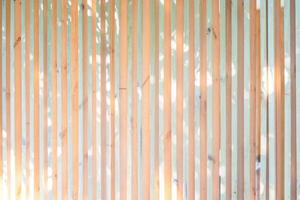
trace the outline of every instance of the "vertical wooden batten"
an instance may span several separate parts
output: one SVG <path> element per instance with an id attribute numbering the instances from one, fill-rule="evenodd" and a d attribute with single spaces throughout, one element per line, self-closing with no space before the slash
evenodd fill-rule
<path id="1" fill-rule="evenodd" d="M 177 168 L 177 199 L 183 199 L 183 40 L 184 18 L 184 0 L 178 0 L 176 3 L 176 21 L 177 25 L 176 36 L 176 52 L 177 62 L 176 95 L 176 118 L 177 116 L 176 125 L 176 142 L 177 162 L 176 160 Z"/>
<path id="2" fill-rule="evenodd" d="M 78 68 L 78 1 L 72 1 L 71 10 L 71 51 L 71 81 L 72 86 L 71 90 L 72 98 L 72 118 L 71 116 L 72 124 L 72 139 L 73 145 L 72 143 L 73 151 L 73 191 L 72 198 L 76 200 L 78 199 L 79 181 L 79 153 L 78 149 L 79 143 L 79 137 L 78 132 L 79 134 L 78 127 L 79 129 L 78 112 L 79 107 L 78 100 L 78 81 L 79 75 Z"/>
<path id="3" fill-rule="evenodd" d="M 52 176 L 53 186 L 52 193 L 53 191 L 53 198 L 56 199 L 58 198 L 57 194 L 58 186 L 58 151 L 57 147 L 58 143 L 58 135 L 57 122 L 58 124 L 57 115 L 57 70 L 58 72 L 57 63 L 57 11 L 57 0 L 53 0 L 52 3 L 52 153 L 52 162 L 53 172 Z"/>
<path id="4" fill-rule="evenodd" d="M 232 0 L 226 0 L 226 55 L 226 199 L 232 199 Z"/>
<path id="5" fill-rule="evenodd" d="M 137 119 L 138 112 L 137 107 L 138 103 L 137 94 L 137 84 L 138 62 L 137 58 L 138 52 L 138 0 L 133 0 L 132 5 L 133 12 L 132 23 L 132 199 L 137 200 L 138 198 L 138 132 L 137 128 L 138 118 Z"/>
<path id="6" fill-rule="evenodd" d="M 166 0 L 164 3 L 164 60 L 164 134 L 163 138 L 164 142 L 164 200 L 172 200 L 171 190 L 172 192 L 172 154 L 171 150 L 172 142 L 171 117 L 171 0 Z"/>
<path id="7" fill-rule="evenodd" d="M 281 0 L 275 0 L 274 5 L 274 43 L 275 47 L 274 52 L 274 62 L 275 78 L 274 82 L 275 102 L 275 126 L 276 136 L 275 134 L 276 140 L 276 199 L 284 199 L 284 140 L 284 93 L 284 43 L 283 10 L 281 6 Z"/>
<path id="8" fill-rule="evenodd" d="M 121 148 L 120 155 L 120 176 L 121 174 L 120 181 L 120 196 L 125 200 L 127 199 L 127 134 L 127 78 L 127 72 L 128 58 L 127 51 L 128 45 L 127 32 L 128 0 L 121 0 L 120 3 L 120 78 L 120 89 L 119 87 L 120 95 L 120 150 Z"/>
<path id="9" fill-rule="evenodd" d="M 40 76 L 39 75 L 40 71 L 39 60 L 39 2 L 35 0 L 34 5 L 34 199 L 40 199 L 40 147 L 39 143 L 40 139 L 40 127 L 39 122 L 40 124 L 39 115 L 39 88 L 40 90 L 39 80 Z"/>
<path id="10" fill-rule="evenodd" d="M 194 112 L 195 108 L 195 43 L 195 17 L 194 0 L 189 0 L 189 101 L 189 137 L 188 135 L 189 145 L 189 178 L 188 199 L 191 200 L 195 199 L 195 116 Z"/>
<path id="11" fill-rule="evenodd" d="M 291 0 L 290 3 L 290 58 L 290 62 L 291 94 L 291 100 L 290 104 L 291 108 L 291 146 L 291 181 L 290 185 L 291 185 L 290 195 L 291 199 L 296 199 L 297 197 L 297 142 L 297 119 L 296 106 L 297 108 L 296 101 L 296 47 L 296 5 L 295 0 Z"/>
<path id="12" fill-rule="evenodd" d="M 207 156 L 208 158 L 207 151 L 207 1 L 203 0 L 200 6 L 200 42 L 201 40 L 200 49 L 200 161 L 201 159 L 200 168 L 200 199 L 207 199 Z"/>
<path id="13" fill-rule="evenodd" d="M 67 76 L 68 72 L 67 55 L 67 28 L 68 14 L 67 16 L 68 10 L 68 4 L 67 0 L 63 0 L 61 1 L 62 11 L 62 15 L 61 13 L 62 21 L 62 29 L 61 44 L 62 54 L 61 59 L 62 65 L 61 63 L 62 70 L 61 79 L 62 107 L 62 160 L 62 198 L 64 199 L 68 199 L 68 156 L 68 112 L 67 97 L 68 93 L 67 88 Z"/>
<path id="14" fill-rule="evenodd" d="M 15 0 L 14 3 L 14 15 L 15 13 L 14 20 L 15 20 L 14 27 L 15 34 L 14 35 L 14 53 L 15 75 L 15 79 L 14 77 L 15 83 L 15 190 L 16 194 L 15 199 L 21 199 L 22 185 L 21 180 L 22 182 L 22 163 L 21 165 L 22 157 L 22 101 L 22 76 L 21 53 L 21 0 Z"/>

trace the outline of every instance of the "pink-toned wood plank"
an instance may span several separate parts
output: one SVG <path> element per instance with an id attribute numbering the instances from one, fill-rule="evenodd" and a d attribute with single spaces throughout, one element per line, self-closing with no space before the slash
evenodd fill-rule
<path id="1" fill-rule="evenodd" d="M 238 9 L 237 13 L 238 23 L 238 34 L 237 61 L 238 64 L 237 69 L 237 80 L 238 84 L 237 93 L 237 98 L 238 102 L 237 103 L 237 130 L 238 134 L 237 139 L 238 144 L 237 167 L 237 193 L 238 199 L 244 200 L 244 0 L 238 0 Z"/>
<path id="2" fill-rule="evenodd" d="M 100 55 L 101 61 L 101 199 L 107 199 L 106 196 L 106 142 L 106 91 L 106 50 L 105 25 L 105 0 L 101 0 L 101 8 L 100 12 L 101 18 L 101 57 Z"/>
<path id="3" fill-rule="evenodd" d="M 111 113 L 110 118 L 111 116 L 111 125 L 111 154 L 111 199 L 114 200 L 115 198 L 115 57 L 114 59 L 115 53 L 115 0 L 111 0 L 110 3 L 110 85 L 111 83 L 110 92 L 110 97 Z"/>
<path id="4" fill-rule="evenodd" d="M 14 21 L 15 19 L 14 28 L 14 57 L 15 71 L 14 75 L 15 83 L 15 190 L 16 194 L 15 199 L 21 199 L 22 185 L 21 180 L 22 182 L 22 163 L 21 165 L 22 157 L 22 115 L 19 113 L 22 113 L 22 68 L 21 61 L 22 63 L 21 56 L 21 0 L 15 0 L 14 3 Z"/>
<path id="5" fill-rule="evenodd" d="M 144 0 L 143 3 L 143 53 L 142 58 L 143 56 L 143 61 L 142 96 L 142 123 L 143 145 L 142 151 L 143 153 L 143 199 L 148 200 L 150 199 L 150 139 L 151 141 L 150 134 L 150 46 L 150 31 L 151 33 L 150 27 L 151 23 L 150 16 L 150 0 Z"/>
<path id="6" fill-rule="evenodd" d="M 189 101 L 189 137 L 189 172 L 189 182 L 188 195 L 188 199 L 191 200 L 195 199 L 195 113 L 195 59 L 195 17 L 194 4 L 194 0 L 189 0 L 189 28 L 190 26 L 189 33 Z"/>
<path id="7" fill-rule="evenodd" d="M 171 117 L 171 0 L 166 0 L 164 3 L 164 16 L 165 14 L 164 23 L 164 79 L 164 140 L 164 196 L 164 200 L 168 200 L 172 199 L 172 155 L 171 149 L 172 145 L 172 140 Z"/>
<path id="8" fill-rule="evenodd" d="M 68 93 L 67 88 L 67 76 L 68 72 L 67 57 L 67 31 L 68 9 L 68 4 L 67 0 L 62 0 L 62 15 L 61 13 L 62 19 L 62 44 L 61 42 L 62 55 L 61 59 L 62 63 L 62 70 L 61 79 L 62 91 L 61 89 L 62 95 L 62 175 L 62 199 L 68 199 L 68 145 L 68 120 L 67 97 Z"/>
<path id="9" fill-rule="evenodd" d="M 178 0 L 176 3 L 176 20 L 177 24 L 176 37 L 176 43 L 177 65 L 177 80 L 176 87 L 177 91 L 176 92 L 176 115 L 177 119 L 176 124 L 176 132 L 177 162 L 177 199 L 183 199 L 183 46 L 184 12 L 184 4 L 183 0 Z"/>
<path id="10" fill-rule="evenodd" d="M 200 101 L 200 161 L 201 159 L 200 166 L 200 199 L 207 199 L 207 34 L 207 4 L 206 0 L 203 0 L 200 6 L 200 42 L 201 40 L 200 47 L 200 92 L 201 96 Z"/>
<path id="11" fill-rule="evenodd" d="M 39 113 L 39 81 L 40 76 L 39 75 L 40 71 L 39 60 L 39 2 L 34 1 L 34 6 L 34 199 L 40 199 L 40 147 L 39 143 L 40 137 L 40 132 L 39 127 L 40 129 L 39 122 L 40 124 Z"/>
<path id="12" fill-rule="evenodd" d="M 58 123 L 57 116 L 57 69 L 58 71 L 57 64 L 57 12 L 57 0 L 53 0 L 52 3 L 52 28 L 51 26 L 52 32 L 52 153 L 53 151 L 52 156 L 53 163 L 52 165 L 53 169 L 53 173 L 52 177 L 53 185 L 52 194 L 53 192 L 53 198 L 56 199 L 58 198 L 57 193 L 58 185 L 57 187 L 58 181 L 58 163 L 57 159 L 58 155 L 57 147 L 58 143 L 58 137 L 57 139 L 58 134 L 57 123 Z"/>
<path id="13" fill-rule="evenodd" d="M 276 149 L 276 199 L 284 199 L 284 140 L 285 142 L 284 135 L 284 91 L 284 42 L 283 9 L 281 6 L 281 0 L 275 0 L 274 5 L 274 46 L 275 44 L 274 53 L 274 59 L 275 77 L 274 81 L 275 103 L 275 117 Z"/>
<path id="14" fill-rule="evenodd" d="M 138 135 L 137 126 L 138 120 L 137 116 L 138 114 L 137 107 L 138 103 L 137 98 L 137 69 L 138 65 L 137 63 L 138 47 L 137 43 L 138 39 L 138 2 L 137 0 L 133 0 L 132 5 L 133 12 L 132 23 L 132 38 L 133 36 L 132 43 L 132 65 L 133 69 L 132 70 L 132 199 L 137 200 L 138 198 Z"/>
<path id="15" fill-rule="evenodd" d="M 128 62 L 127 51 L 128 46 L 127 33 L 127 27 L 128 1 L 124 0 L 120 2 L 120 50 L 121 48 L 120 55 L 120 89 L 119 87 L 120 93 L 120 196 L 125 200 L 127 199 L 127 134 L 127 78 L 127 66 Z"/>
<path id="16" fill-rule="evenodd" d="M 226 0 L 226 199 L 232 199 L 232 1 L 230 0 Z"/>
<path id="17" fill-rule="evenodd" d="M 297 197 L 297 143 L 297 124 L 296 103 L 296 16 L 295 18 L 296 12 L 295 14 L 296 10 L 295 0 L 291 0 L 290 3 L 290 60 L 291 60 L 290 64 L 291 92 L 291 117 L 290 115 L 291 121 L 291 174 L 291 178 L 290 187 L 291 185 L 290 195 L 291 199 L 296 199 Z"/>

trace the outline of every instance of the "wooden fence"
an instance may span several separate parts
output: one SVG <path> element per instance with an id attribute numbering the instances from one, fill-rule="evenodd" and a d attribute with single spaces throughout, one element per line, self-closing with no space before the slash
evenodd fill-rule
<path id="1" fill-rule="evenodd" d="M 0 199 L 155 199 L 252 199 L 289 199 L 293 200 L 300 199 L 300 134 L 300 72 L 297 68 L 300 64 L 300 3 L 294 0 L 15 0 L 0 0 L 0 89 Z"/>

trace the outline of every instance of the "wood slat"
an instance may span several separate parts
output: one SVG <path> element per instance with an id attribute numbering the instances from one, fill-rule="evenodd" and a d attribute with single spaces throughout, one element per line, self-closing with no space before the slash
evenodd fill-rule
<path id="1" fill-rule="evenodd" d="M 232 199 L 232 1 L 230 0 L 226 0 L 226 55 L 226 199 Z"/>
<path id="2" fill-rule="evenodd" d="M 58 22 L 57 15 L 57 0 L 53 0 L 52 3 L 52 28 L 51 26 L 52 32 L 52 153 L 53 151 L 52 156 L 53 164 L 52 162 L 53 171 L 52 180 L 53 184 L 53 188 L 52 190 L 53 194 L 53 198 L 56 199 L 58 198 L 57 194 L 58 184 L 58 149 L 57 151 L 58 140 L 57 135 L 58 137 L 58 130 L 57 125 L 58 121 L 57 116 L 57 70 L 58 72 L 57 63 L 57 20 Z"/>
<path id="3" fill-rule="evenodd" d="M 176 92 L 176 118 L 177 116 L 176 125 L 176 134 L 177 162 L 177 199 L 183 199 L 183 45 L 184 13 L 184 4 L 183 0 L 176 1 L 176 20 L 177 24 L 176 37 L 176 46 L 177 68 L 177 77 L 176 82 L 177 80 L 176 87 L 177 91 Z"/>
<path id="4" fill-rule="evenodd" d="M 10 66 L 11 62 L 10 57 L 11 53 L 10 50 L 11 44 L 10 40 L 11 36 L 11 1 L 7 1 L 6 4 L 6 128 L 7 140 L 6 138 L 7 146 L 7 183 L 8 199 L 10 199 L 11 189 L 11 155 L 10 157 L 11 151 L 10 152 L 11 147 L 11 106 L 10 77 L 10 70 L 11 72 Z"/>
<path id="5" fill-rule="evenodd" d="M 137 80 L 138 66 L 138 62 L 137 58 L 138 54 L 138 2 L 137 0 L 133 0 L 132 5 L 132 39 L 132 199 L 137 200 L 138 198 L 138 132 L 137 128 L 138 118 L 137 119 L 138 112 L 137 107 L 138 103 L 137 88 L 138 84 Z"/>
<path id="6" fill-rule="evenodd" d="M 67 0 L 63 0 L 61 1 L 62 11 L 62 15 L 61 13 L 62 21 L 62 26 L 61 47 L 62 51 L 61 54 L 62 54 L 61 58 L 62 66 L 61 82 L 62 102 L 62 198 L 64 199 L 68 199 L 68 165 L 68 113 L 67 96 L 68 98 L 67 81 L 68 68 L 67 61 L 67 35 L 68 5 Z"/>
<path id="7" fill-rule="evenodd" d="M 105 24 L 105 0 L 101 0 L 101 8 L 100 12 L 101 18 L 101 66 L 101 199 L 107 199 L 106 196 L 106 42 L 105 33 L 106 35 L 105 29 L 106 25 Z"/>
<path id="8" fill-rule="evenodd" d="M 256 1 L 250 1 L 250 139 L 249 143 L 250 147 L 250 191 L 249 196 L 250 200 L 251 200 L 255 199 L 256 185 L 255 183 L 256 179 L 256 105 L 257 107 L 256 100 L 256 50 L 257 52 L 256 43 L 256 38 L 257 40 L 256 31 Z"/>
<path id="9" fill-rule="evenodd" d="M 21 49 L 21 0 L 15 0 L 14 3 L 14 21 L 15 19 L 14 28 L 14 56 L 15 72 L 14 76 L 15 82 L 15 190 L 16 194 L 15 199 L 21 199 L 22 185 L 21 181 L 22 179 L 22 163 L 21 165 L 22 157 L 22 115 L 19 113 L 22 113 L 22 82 Z"/>
<path id="10" fill-rule="evenodd" d="M 3 154 L 3 126 L 2 119 L 3 121 L 3 116 L 2 99 L 2 91 L 3 93 L 2 83 L 3 79 L 2 78 L 3 69 L 2 60 L 2 56 L 0 58 L 0 191 L 3 191 Z M 2 21 L 2 8 L 3 6 L 1 1 L 0 4 L 0 23 L 1 27 L 0 36 L 0 55 L 2 55 L 2 44 L 3 44 L 2 39 L 2 30 L 3 26 Z"/>
<path id="11" fill-rule="evenodd" d="M 72 114 L 71 120 L 72 126 L 72 131 L 73 163 L 73 199 L 78 200 L 79 180 L 79 153 L 78 149 L 79 143 L 78 126 L 79 122 L 78 113 L 79 105 L 78 100 L 79 102 L 78 95 L 78 85 L 79 71 L 78 73 L 79 68 L 78 63 L 78 1 L 72 1 L 71 14 L 71 50 L 71 80 L 72 84 L 71 88 L 72 100 L 72 110 L 71 114 Z"/>
<path id="12" fill-rule="evenodd" d="M 120 196 L 125 200 L 127 199 L 127 134 L 127 78 L 127 73 L 128 57 L 127 50 L 128 46 L 127 31 L 127 26 L 128 2 L 129 1 L 125 0 L 120 2 L 120 50 L 121 48 L 120 55 L 120 86 L 119 90 L 120 94 L 120 150 L 121 148 L 120 155 Z"/>
<path id="13" fill-rule="evenodd" d="M 43 129 L 44 133 L 44 141 L 43 145 L 44 151 L 44 163 L 43 178 L 45 191 L 45 200 L 49 199 L 48 198 L 48 194 L 47 190 L 48 186 L 48 54 L 48 44 L 47 46 L 48 38 L 48 2 L 47 0 L 43 0 L 43 66 L 44 72 L 43 79 L 43 94 L 44 96 L 43 101 L 43 121 L 44 125 Z"/>
<path id="14" fill-rule="evenodd" d="M 110 116 L 111 134 L 111 199 L 114 200 L 115 198 L 115 0 L 111 0 L 110 3 L 110 85 L 110 98 L 111 112 Z"/>
<path id="15" fill-rule="evenodd" d="M 35 1 L 34 4 L 34 199 L 40 199 L 40 150 L 39 146 L 40 136 L 40 130 L 39 107 L 39 80 L 40 76 L 39 75 L 40 71 L 39 60 L 39 2 Z"/>
<path id="16" fill-rule="evenodd" d="M 200 47 L 200 98 L 200 153 L 200 199 L 207 199 L 207 142 L 207 1 L 203 0 L 200 6 L 200 42 L 201 40 Z"/>
<path id="17" fill-rule="evenodd" d="M 243 200 L 244 198 L 244 0 L 238 0 L 237 14 L 238 28 L 237 60 L 238 65 L 237 68 L 237 79 L 238 84 L 237 89 L 237 131 L 238 134 L 237 139 L 238 143 L 237 168 L 237 195 L 238 199 Z"/>
<path id="18" fill-rule="evenodd" d="M 290 58 L 290 62 L 291 94 L 291 100 L 290 104 L 291 108 L 291 117 L 290 115 L 291 121 L 291 166 L 290 170 L 291 174 L 291 178 L 290 187 L 291 185 L 290 195 L 291 199 L 296 199 L 297 197 L 297 142 L 297 119 L 296 106 L 297 108 L 296 101 L 296 12 L 295 14 L 296 10 L 295 0 L 291 0 L 290 3 Z"/>
<path id="19" fill-rule="evenodd" d="M 212 171 L 213 175 L 212 174 L 213 184 L 213 199 L 219 199 L 220 185 L 219 171 L 220 161 L 219 155 L 220 153 L 220 141 L 221 137 L 220 130 L 220 119 L 221 121 L 220 114 L 220 21 L 219 4 L 219 0 L 213 0 L 212 3 L 212 32 L 213 36 L 212 41 L 212 50 L 214 59 L 212 61 L 212 68 L 213 86 L 212 84 L 213 92 L 213 106 L 212 115 L 214 120 L 212 129 L 213 131 L 214 146 L 213 149 L 213 167 Z"/>
<path id="20" fill-rule="evenodd" d="M 194 112 L 195 108 L 195 43 L 195 19 L 194 0 L 189 0 L 189 101 L 189 137 L 188 135 L 189 141 L 189 150 L 188 148 L 189 154 L 189 179 L 188 198 L 191 200 L 195 199 L 195 116 Z"/>
<path id="21" fill-rule="evenodd" d="M 30 191 L 30 139 L 30 127 L 31 123 L 30 114 L 30 74 L 31 69 L 30 62 L 30 13 L 31 15 L 30 6 L 30 1 L 26 1 L 25 4 L 25 78 L 26 92 L 25 96 L 26 106 L 25 111 L 26 109 L 26 159 L 25 157 L 26 163 L 25 161 L 26 169 L 26 199 L 29 199 Z"/>
<path id="22" fill-rule="evenodd" d="M 172 140 L 171 117 L 171 0 L 166 0 L 164 3 L 164 42 L 164 137 L 164 177 L 164 200 L 170 200 L 172 197 L 171 190 L 172 192 L 172 154 L 171 150 L 172 144 Z"/>

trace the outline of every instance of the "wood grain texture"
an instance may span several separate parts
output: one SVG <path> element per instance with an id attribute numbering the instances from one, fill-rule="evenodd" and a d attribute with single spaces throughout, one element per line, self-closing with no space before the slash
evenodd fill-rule
<path id="1" fill-rule="evenodd" d="M 164 200 L 168 200 L 172 199 L 172 193 L 171 195 L 172 187 L 172 154 L 171 150 L 172 144 L 172 140 L 171 117 L 171 0 L 166 0 L 164 3 L 164 42 L 164 134 L 163 138 L 164 142 Z"/>
<path id="2" fill-rule="evenodd" d="M 219 4 L 219 0 L 212 0 L 212 35 L 213 33 L 212 42 L 212 50 L 214 59 L 212 61 L 212 75 L 213 81 L 212 85 L 213 91 L 213 106 L 212 115 L 214 120 L 212 129 L 213 131 L 214 146 L 213 149 L 213 167 L 212 171 L 213 191 L 213 199 L 215 200 L 220 198 L 220 179 L 219 175 L 220 159 L 220 139 L 221 141 L 220 127 L 221 116 L 220 109 L 220 21 Z"/>
<path id="3" fill-rule="evenodd" d="M 44 161 L 43 180 L 43 184 L 45 189 L 44 192 L 44 196 L 45 200 L 49 199 L 48 198 L 48 0 L 43 0 L 43 122 L 44 128 L 43 126 L 44 138 L 43 144 L 44 152 Z"/>
<path id="4" fill-rule="evenodd" d="M 132 15 L 133 13 L 132 22 L 132 199 L 137 200 L 138 198 L 138 132 L 137 128 L 138 122 L 138 116 L 137 118 L 138 112 L 137 107 L 138 103 L 137 88 L 138 84 L 137 80 L 138 68 L 138 34 L 138 0 L 133 0 L 132 5 L 132 10 L 133 8 Z"/>
<path id="5" fill-rule="evenodd" d="M 10 53 L 11 43 L 10 39 L 11 37 L 11 1 L 7 1 L 6 4 L 6 128 L 7 140 L 6 138 L 7 145 L 6 143 L 7 151 L 7 181 L 8 199 L 10 199 L 11 189 L 11 150 L 10 152 L 11 146 L 11 90 L 10 86 L 11 60 L 11 51 Z"/>
<path id="6" fill-rule="evenodd" d="M 106 35 L 105 28 L 106 28 L 105 21 L 105 0 L 101 0 L 101 8 L 100 12 L 101 22 L 101 53 L 100 57 L 101 59 L 101 90 L 101 199 L 107 199 L 106 194 L 106 152 L 106 143 L 107 145 L 106 136 L 106 42 L 105 33 Z"/>
<path id="7" fill-rule="evenodd" d="M 177 62 L 176 95 L 176 116 L 177 120 L 176 121 L 176 144 L 177 162 L 176 160 L 177 168 L 177 199 L 183 199 L 183 42 L 184 20 L 184 4 L 183 0 L 176 1 L 176 21 L 177 25 L 176 36 L 176 54 Z"/>
<path id="8" fill-rule="evenodd" d="M 275 118 L 276 156 L 276 199 L 284 199 L 284 140 L 285 142 L 284 135 L 284 91 L 284 29 L 283 22 L 284 24 L 283 15 L 283 9 L 281 6 L 281 0 L 275 0 L 274 5 L 274 43 L 275 47 L 274 52 L 274 65 L 275 71 L 274 84 L 275 100 Z"/>
<path id="9" fill-rule="evenodd" d="M 21 194 L 22 190 L 22 163 L 21 165 L 22 157 L 22 115 L 19 113 L 22 113 L 22 68 L 21 61 L 22 63 L 21 56 L 21 0 L 15 0 L 14 3 L 14 21 L 15 19 L 14 28 L 14 57 L 15 71 L 14 75 L 15 87 L 15 140 L 15 190 L 16 194 L 15 198 L 20 199 L 22 198 Z"/>
<path id="10" fill-rule="evenodd" d="M 297 144 L 297 119 L 296 106 L 297 108 L 296 101 L 296 67 L 296 7 L 295 0 L 291 0 L 290 3 L 290 75 L 291 87 L 291 100 L 290 104 L 291 108 L 291 117 L 290 115 L 291 123 L 291 166 L 290 170 L 291 174 L 290 186 L 291 186 L 290 194 L 290 198 L 294 200 L 295 199 L 297 199 Z"/>
<path id="11" fill-rule="evenodd" d="M 200 98 L 200 154 L 200 199 L 207 199 L 207 156 L 208 158 L 207 151 L 207 1 L 203 0 L 200 6 L 200 41 L 202 41 L 200 45 Z"/>
<path id="12" fill-rule="evenodd" d="M 128 5 L 128 0 L 124 0 L 120 2 L 120 50 L 121 48 L 120 55 L 120 86 L 119 90 L 120 94 L 120 150 L 121 148 L 120 155 L 120 196 L 125 200 L 127 199 L 127 134 L 127 78 L 127 73 L 128 57 L 127 50 L 128 46 L 127 31 L 127 27 Z"/>
<path id="13" fill-rule="evenodd" d="M 40 112 L 39 105 L 39 91 L 40 87 L 39 83 L 40 79 L 39 72 L 40 74 L 39 57 L 39 2 L 35 1 L 34 4 L 34 199 L 40 199 L 40 145 L 39 143 L 40 139 L 40 119 L 39 110 Z"/>
<path id="14" fill-rule="evenodd" d="M 232 199 L 232 0 L 226 0 L 226 5 L 225 3 L 226 9 L 226 199 Z"/>
<path id="15" fill-rule="evenodd" d="M 57 70 L 58 72 L 57 63 L 57 20 L 58 22 L 57 15 L 57 0 L 53 0 L 52 3 L 52 29 L 51 27 L 52 33 L 52 153 L 53 151 L 52 156 L 53 164 L 52 162 L 53 171 L 52 178 L 53 184 L 53 188 L 52 190 L 53 194 L 53 198 L 56 199 L 58 198 L 57 194 L 58 186 L 58 133 L 58 128 L 57 123 L 58 125 L 57 112 L 57 83 L 58 85 L 57 78 Z"/>
<path id="16" fill-rule="evenodd" d="M 61 79 L 62 107 L 62 162 L 62 199 L 69 199 L 68 178 L 68 158 L 69 160 L 68 151 L 68 116 L 68 100 L 67 102 L 68 93 L 67 76 L 68 72 L 67 53 L 67 27 L 68 13 L 67 15 L 68 9 L 68 4 L 67 0 L 62 0 L 61 3 L 61 8 L 62 12 L 61 15 L 62 19 L 61 38 L 61 60 L 62 64 L 61 65 L 62 69 Z"/>
<path id="17" fill-rule="evenodd" d="M 238 133 L 237 140 L 238 144 L 237 167 L 237 193 L 238 199 L 243 200 L 244 198 L 244 0 L 238 0 L 237 17 L 238 29 L 237 60 L 238 65 L 237 68 L 237 85 L 238 83 L 237 90 L 237 132 Z"/>
<path id="18" fill-rule="evenodd" d="M 111 199 L 114 200 L 115 198 L 115 0 L 111 0 L 110 3 L 110 55 L 110 90 L 110 103 L 111 107 L 110 116 L 110 125 L 111 131 L 110 129 L 111 137 Z"/>
<path id="19" fill-rule="evenodd" d="M 71 81 L 72 87 L 71 85 L 72 105 L 72 110 L 71 114 L 72 114 L 71 120 L 72 126 L 72 131 L 73 163 L 73 192 L 72 190 L 73 199 L 76 200 L 78 199 L 79 181 L 79 149 L 78 151 L 79 143 L 79 124 L 79 120 L 78 115 L 79 111 L 78 86 L 79 73 L 78 58 L 78 1 L 72 1 L 71 10 L 71 66 Z"/>
<path id="20" fill-rule="evenodd" d="M 189 172 L 189 176 L 188 199 L 191 200 L 195 199 L 195 116 L 194 112 L 195 108 L 195 43 L 195 19 L 194 0 L 189 0 L 189 59 L 189 101 L 188 99 L 189 105 L 189 134 L 188 138 L 189 142 L 189 150 L 188 148 L 189 156 L 189 169 L 188 167 Z"/>

